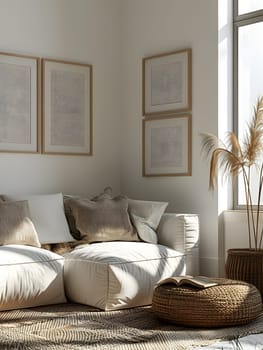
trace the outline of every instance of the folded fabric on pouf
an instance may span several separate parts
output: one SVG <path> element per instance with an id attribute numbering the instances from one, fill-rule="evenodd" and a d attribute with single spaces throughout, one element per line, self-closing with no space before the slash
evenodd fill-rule
<path id="1" fill-rule="evenodd" d="M 0 279 L 1 283 L 0 294 L 0 311 L 14 309 L 44 305 L 60 303 L 66 302 L 64 291 L 63 272 L 64 257 L 43 249 L 30 246 L 20 245 L 6 245 L 0 247 Z"/>
<path id="2" fill-rule="evenodd" d="M 185 274 L 185 256 L 181 253 L 161 245 L 141 242 L 103 242 L 81 246 L 64 256 L 65 260 L 64 267 L 65 285 L 66 295 L 71 301 L 93 306 L 105 310 L 110 310 L 127 308 L 151 304 L 154 286 L 162 279 L 174 275 L 180 275 Z"/>

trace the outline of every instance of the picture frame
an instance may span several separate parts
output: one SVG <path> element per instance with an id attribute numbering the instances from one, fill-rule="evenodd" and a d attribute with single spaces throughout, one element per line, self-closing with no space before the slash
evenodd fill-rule
<path id="1" fill-rule="evenodd" d="M 185 49 L 179 51 L 171 52 L 143 58 L 143 99 L 143 110 L 142 112 L 144 116 L 158 115 L 179 112 L 183 112 L 190 111 L 192 107 L 192 49 Z"/>
<path id="2" fill-rule="evenodd" d="M 42 153 L 51 154 L 84 155 L 88 156 L 92 155 L 92 108 L 93 110 L 92 94 L 93 84 L 92 79 L 93 69 L 92 65 L 75 62 L 42 58 L 42 98 L 43 102 L 42 115 Z"/>
<path id="3" fill-rule="evenodd" d="M 180 115 L 172 115 L 164 117 L 162 116 L 143 119 L 143 176 L 191 176 L 192 172 L 192 120 L 190 114 L 184 114 Z"/>
<path id="4" fill-rule="evenodd" d="M 0 52 L 0 106 L 0 152 L 40 153 L 39 128 L 39 110 L 40 106 L 38 85 L 39 83 L 40 58 L 36 57 L 11 53 Z"/>

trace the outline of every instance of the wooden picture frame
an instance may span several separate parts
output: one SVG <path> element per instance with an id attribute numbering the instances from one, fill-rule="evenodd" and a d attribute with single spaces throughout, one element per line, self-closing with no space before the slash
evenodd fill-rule
<path id="1" fill-rule="evenodd" d="M 46 154 L 55 154 L 84 155 L 88 156 L 92 155 L 92 88 L 92 65 L 73 62 L 42 58 L 42 93 L 43 99 L 42 122 L 42 152 Z"/>
<path id="2" fill-rule="evenodd" d="M 36 57 L 3 52 L 0 52 L 0 131 L 0 152 L 38 153 L 40 149 L 39 146 L 39 89 L 38 91 L 40 59 Z"/>
<path id="3" fill-rule="evenodd" d="M 143 115 L 146 116 L 166 114 L 170 113 L 190 111 L 192 107 L 192 49 L 186 49 L 178 51 L 166 53 L 144 58 L 143 63 Z"/>
<path id="4" fill-rule="evenodd" d="M 182 115 L 172 115 L 164 117 L 162 116 L 143 119 L 143 176 L 191 176 L 192 168 L 192 131 L 191 114 L 184 114 Z"/>

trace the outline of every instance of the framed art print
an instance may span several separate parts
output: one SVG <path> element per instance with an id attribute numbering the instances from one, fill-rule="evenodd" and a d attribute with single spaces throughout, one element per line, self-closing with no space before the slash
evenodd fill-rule
<path id="1" fill-rule="evenodd" d="M 35 57 L 6 53 L 1 52 L 0 55 L 0 140 L 0 152 L 22 152 L 35 153 L 39 152 L 38 125 L 38 84 L 39 58 Z"/>
<path id="2" fill-rule="evenodd" d="M 162 117 L 148 118 L 143 120 L 143 176 L 191 176 L 191 132 L 191 115 L 171 115 L 166 117 Z"/>
<path id="3" fill-rule="evenodd" d="M 184 50 L 143 58 L 143 115 L 147 116 L 156 114 L 160 115 L 163 114 L 187 111 L 191 111 L 192 85 L 191 87 L 192 79 L 192 53 L 191 49 Z"/>
<path id="4" fill-rule="evenodd" d="M 43 105 L 42 128 L 42 149 L 43 153 L 47 153 L 79 155 L 92 155 L 92 65 L 47 59 L 42 59 L 42 81 Z"/>

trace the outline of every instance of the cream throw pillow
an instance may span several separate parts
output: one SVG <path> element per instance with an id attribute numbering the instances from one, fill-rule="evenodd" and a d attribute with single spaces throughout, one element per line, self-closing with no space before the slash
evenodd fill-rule
<path id="1" fill-rule="evenodd" d="M 152 243 L 156 244 L 158 242 L 158 238 L 156 232 L 158 226 L 162 216 L 169 203 L 166 202 L 148 201 L 128 199 L 129 210 L 129 214 L 141 240 L 146 241 L 144 242 Z"/>
<path id="2" fill-rule="evenodd" d="M 30 212 L 32 221 L 38 233 L 39 239 L 42 244 L 47 243 L 57 243 L 73 241 L 74 240 L 70 233 L 68 224 L 65 215 L 63 201 L 63 195 L 60 193 L 53 193 L 55 194 L 25 195 L 5 195 L 4 197 L 6 201 L 14 201 L 27 200 L 28 202 Z"/>
<path id="3" fill-rule="evenodd" d="M 156 244 L 158 243 L 157 235 L 155 231 L 151 228 L 145 219 L 137 216 L 133 214 L 129 214 L 131 215 L 131 220 L 133 224 L 136 229 L 140 239 L 145 242 Z"/>
<path id="4" fill-rule="evenodd" d="M 86 199 L 73 199 L 68 201 L 68 204 L 75 219 L 76 227 L 79 231 L 81 235 L 81 239 L 89 242 L 112 241 L 120 240 L 121 241 L 133 241 L 138 240 L 137 235 L 131 224 L 128 212 L 128 201 L 126 197 L 119 196 L 112 199 L 108 198 L 103 198 L 97 201 L 93 201 Z"/>
<path id="5" fill-rule="evenodd" d="M 168 205 L 168 202 L 146 201 L 129 199 L 128 202 L 129 208 L 129 212 L 134 215 L 135 215 L 144 219 L 147 224 L 155 230 L 156 230 L 159 224 L 160 220 L 166 209 Z"/>
<path id="6" fill-rule="evenodd" d="M 27 201 L 19 201 L 15 202 L 0 202 L 0 245 L 17 244 L 25 245 L 29 245 L 37 247 L 40 247 L 40 244 L 37 233 L 33 224 L 30 218 L 29 208 Z"/>

